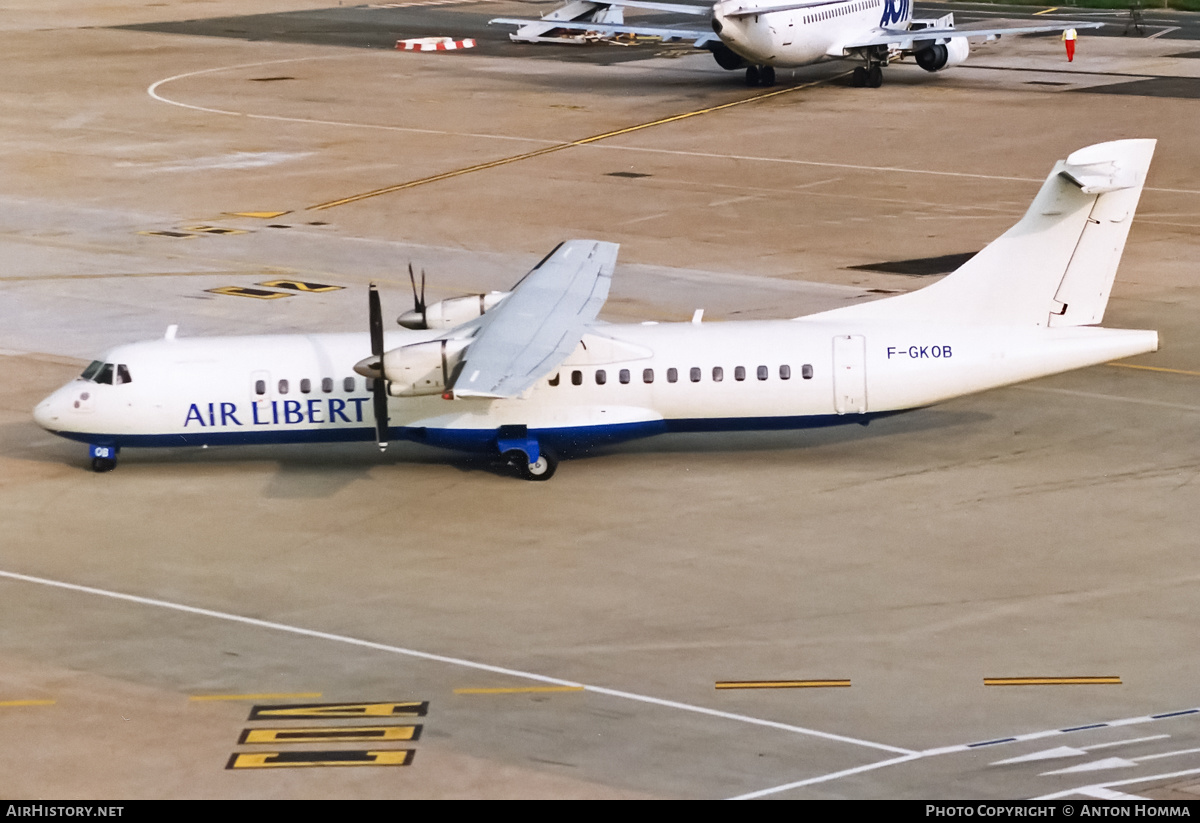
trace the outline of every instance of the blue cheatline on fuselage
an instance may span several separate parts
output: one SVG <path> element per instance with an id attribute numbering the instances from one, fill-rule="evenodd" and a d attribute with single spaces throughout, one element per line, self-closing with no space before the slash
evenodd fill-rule
<path id="1" fill-rule="evenodd" d="M 881 412 L 849 415 L 816 415 L 737 418 L 691 418 L 604 425 L 529 430 L 526 436 L 544 446 L 566 454 L 604 445 L 669 433 L 795 430 L 849 424 L 864 425 L 872 420 L 899 412 Z M 96 446 L 115 447 L 178 447 L 369 442 L 376 438 L 373 427 L 317 428 L 259 431 L 203 431 L 142 435 L 54 432 L 63 437 Z M 500 432 L 496 429 L 461 429 L 414 427 L 390 427 L 387 435 L 394 441 L 407 441 L 464 452 L 496 453 Z"/>

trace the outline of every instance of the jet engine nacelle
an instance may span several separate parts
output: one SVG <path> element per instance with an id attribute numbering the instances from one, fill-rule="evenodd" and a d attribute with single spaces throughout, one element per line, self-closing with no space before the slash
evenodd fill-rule
<path id="1" fill-rule="evenodd" d="M 478 317 L 494 307 L 508 296 L 509 292 L 492 292 L 487 294 L 480 294 L 447 299 L 428 306 L 423 310 L 417 309 L 401 314 L 397 320 L 399 325 L 416 330 L 453 328 Z"/>
<path id="2" fill-rule="evenodd" d="M 744 68 L 749 65 L 745 58 L 733 51 L 723 43 L 710 43 L 705 46 L 713 55 L 716 61 L 721 68 L 731 71 L 737 69 Z"/>
<path id="3" fill-rule="evenodd" d="M 423 396 L 443 393 L 450 382 L 461 359 L 461 355 L 469 340 L 452 340 L 428 341 L 405 346 L 385 352 L 383 356 L 383 374 L 388 383 L 388 393 L 393 396 Z"/>
<path id="4" fill-rule="evenodd" d="M 967 39 L 963 37 L 953 37 L 945 44 L 936 44 L 917 52 L 915 56 L 917 64 L 923 69 L 930 72 L 935 72 L 958 65 L 965 61 L 969 54 L 969 45 Z"/>

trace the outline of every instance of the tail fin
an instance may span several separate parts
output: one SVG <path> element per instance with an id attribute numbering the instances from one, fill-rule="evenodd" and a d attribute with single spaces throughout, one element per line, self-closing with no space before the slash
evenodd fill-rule
<path id="1" fill-rule="evenodd" d="M 1156 143 L 1153 139 L 1132 139 L 1097 144 L 1076 151 L 1055 166 L 1022 220 L 943 280 L 914 293 L 823 314 L 866 319 L 936 321 L 971 324 L 1054 327 L 1098 324 L 1102 319 Z"/>

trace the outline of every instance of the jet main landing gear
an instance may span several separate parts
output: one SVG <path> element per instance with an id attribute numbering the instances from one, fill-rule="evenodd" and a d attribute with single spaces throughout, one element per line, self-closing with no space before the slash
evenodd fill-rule
<path id="1" fill-rule="evenodd" d="M 757 86 L 768 87 L 774 86 L 776 82 L 776 76 L 775 69 L 771 66 L 761 66 L 751 65 L 746 68 L 745 81 L 747 86 L 753 87 Z"/>

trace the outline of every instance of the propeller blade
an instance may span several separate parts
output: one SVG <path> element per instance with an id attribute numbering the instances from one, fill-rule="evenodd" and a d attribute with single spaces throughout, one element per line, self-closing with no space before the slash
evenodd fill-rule
<path id="1" fill-rule="evenodd" d="M 369 318 L 370 340 L 373 357 L 378 358 L 378 369 L 379 377 L 375 378 L 373 384 L 373 409 L 377 444 L 381 451 L 386 449 L 388 437 L 388 417 L 386 380 L 383 367 L 384 342 L 382 314 L 379 295 L 376 286 L 372 283 L 369 289 Z"/>

